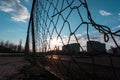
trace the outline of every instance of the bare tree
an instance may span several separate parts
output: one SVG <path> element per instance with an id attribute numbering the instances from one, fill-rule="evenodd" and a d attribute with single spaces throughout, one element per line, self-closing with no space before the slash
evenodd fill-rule
<path id="1" fill-rule="evenodd" d="M 20 40 L 19 43 L 18 48 L 18 52 L 21 52 L 22 50 L 22 40 Z"/>
<path id="2" fill-rule="evenodd" d="M 4 45 L 4 41 L 0 41 L 0 46 L 3 46 Z"/>

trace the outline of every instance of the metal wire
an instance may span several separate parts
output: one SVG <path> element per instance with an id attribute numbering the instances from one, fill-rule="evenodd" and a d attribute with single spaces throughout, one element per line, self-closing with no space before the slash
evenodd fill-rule
<path id="1" fill-rule="evenodd" d="M 91 41 L 92 40 L 89 32 L 91 28 L 97 31 L 102 35 L 105 42 L 107 42 L 112 39 L 113 40 L 115 45 L 120 49 L 119 45 L 115 38 L 118 37 L 120 37 L 120 30 L 118 30 L 114 32 L 107 26 L 102 25 L 98 24 L 93 20 L 86 0 L 33 0 L 33 4 L 31 14 L 30 22 L 29 22 L 27 35 L 26 42 L 26 53 L 30 52 L 30 50 L 34 52 L 34 53 L 39 52 L 43 53 L 47 57 L 45 57 L 47 65 L 44 66 L 49 66 L 50 70 L 49 68 L 50 71 L 55 71 L 55 74 L 60 76 L 61 77 L 66 80 L 71 76 L 73 80 L 80 79 L 89 80 L 87 79 L 92 80 L 98 78 L 96 71 L 95 58 L 94 60 L 95 56 L 89 57 L 93 65 L 92 64 L 92 68 L 93 74 L 92 74 L 89 72 L 83 67 L 80 66 L 84 64 L 82 62 L 78 61 L 80 59 L 76 59 L 76 55 L 75 57 L 72 52 L 63 51 L 59 51 L 63 48 L 61 47 L 72 43 L 78 43 L 81 51 L 83 55 L 85 55 L 86 50 L 82 44 L 79 40 L 86 37 L 87 41 Z M 111 67 L 112 65 L 112 70 L 114 74 L 116 79 L 118 80 L 118 78 L 112 62 L 112 58 L 110 56 Z M 79 35 L 77 35 L 82 33 L 81 30 L 87 29 L 85 30 L 86 32 L 85 37 Z M 67 55 L 68 60 L 64 60 L 63 57 L 65 57 Z M 88 59 L 88 57 L 84 56 L 84 60 L 85 59 Z M 55 55 L 56 57 L 57 55 L 57 59 L 53 59 Z M 80 75 L 83 77 L 78 77 Z M 86 78 L 85 76 L 87 75 L 88 77 Z M 76 16 L 78 17 L 74 17 L 74 15 Z M 80 54 L 81 54 L 80 52 L 77 56 Z M 98 52 L 97 50 L 94 51 Z M 29 48 L 32 47 L 32 49 Z M 78 71 L 78 72 L 75 71 L 79 70 Z M 76 18 L 78 19 L 73 19 Z M 92 47 L 92 42 L 91 45 Z M 50 57 L 52 58 L 47 58 Z M 69 63 L 68 65 L 66 64 Z"/>

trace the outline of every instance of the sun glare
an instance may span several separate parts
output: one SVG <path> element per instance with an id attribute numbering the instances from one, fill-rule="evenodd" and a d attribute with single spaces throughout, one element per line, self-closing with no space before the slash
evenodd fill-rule
<path id="1" fill-rule="evenodd" d="M 48 44 L 51 46 L 47 46 L 52 50 L 57 49 L 61 50 L 63 45 L 61 39 L 59 38 L 57 39 L 56 37 L 52 37 L 54 38 L 50 39 L 50 43 Z M 48 41 L 49 41 L 49 40 L 48 39 Z"/>
<path id="2" fill-rule="evenodd" d="M 55 39 L 55 38 L 50 42 L 55 46 L 59 46 L 60 44 L 60 40 L 59 39 Z"/>

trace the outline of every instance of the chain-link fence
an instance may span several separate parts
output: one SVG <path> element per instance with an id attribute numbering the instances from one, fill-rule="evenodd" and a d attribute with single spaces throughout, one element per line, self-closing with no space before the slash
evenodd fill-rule
<path id="1" fill-rule="evenodd" d="M 93 19 L 88 6 L 86 0 L 33 0 L 33 4 L 31 12 L 31 15 L 29 23 L 26 41 L 25 49 L 28 55 L 29 57 L 34 59 L 33 62 L 36 62 L 40 60 L 40 62 L 44 62 L 44 64 L 43 64 L 45 68 L 61 78 L 62 79 L 67 80 L 81 80 L 79 79 L 88 80 L 105 80 L 112 80 L 114 79 L 119 80 L 120 65 L 119 64 L 119 56 L 116 56 L 112 54 L 109 54 L 107 50 L 106 49 L 105 44 L 100 42 L 100 41 L 105 42 L 108 44 L 110 44 L 112 40 L 112 43 L 116 45 L 116 47 L 119 51 L 120 48 L 119 45 L 119 41 L 116 39 L 120 37 L 120 30 L 115 31 L 113 32 L 109 27 L 102 25 L 96 23 Z M 40 55 L 40 54 L 43 56 L 36 59 L 36 55 Z M 29 54 L 34 54 L 32 55 L 34 56 L 30 57 Z"/>

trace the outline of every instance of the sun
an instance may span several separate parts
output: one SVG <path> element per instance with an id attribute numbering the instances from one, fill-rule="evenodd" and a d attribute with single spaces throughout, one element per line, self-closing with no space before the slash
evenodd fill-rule
<path id="1" fill-rule="evenodd" d="M 52 45 L 57 46 L 61 45 L 59 44 L 59 40 L 58 40 L 55 38 L 51 41 Z"/>
<path id="2" fill-rule="evenodd" d="M 50 49 L 53 50 L 56 48 L 59 48 L 61 51 L 62 46 L 62 42 L 60 38 L 56 39 L 58 38 L 55 37 L 51 39 L 49 45 Z"/>

